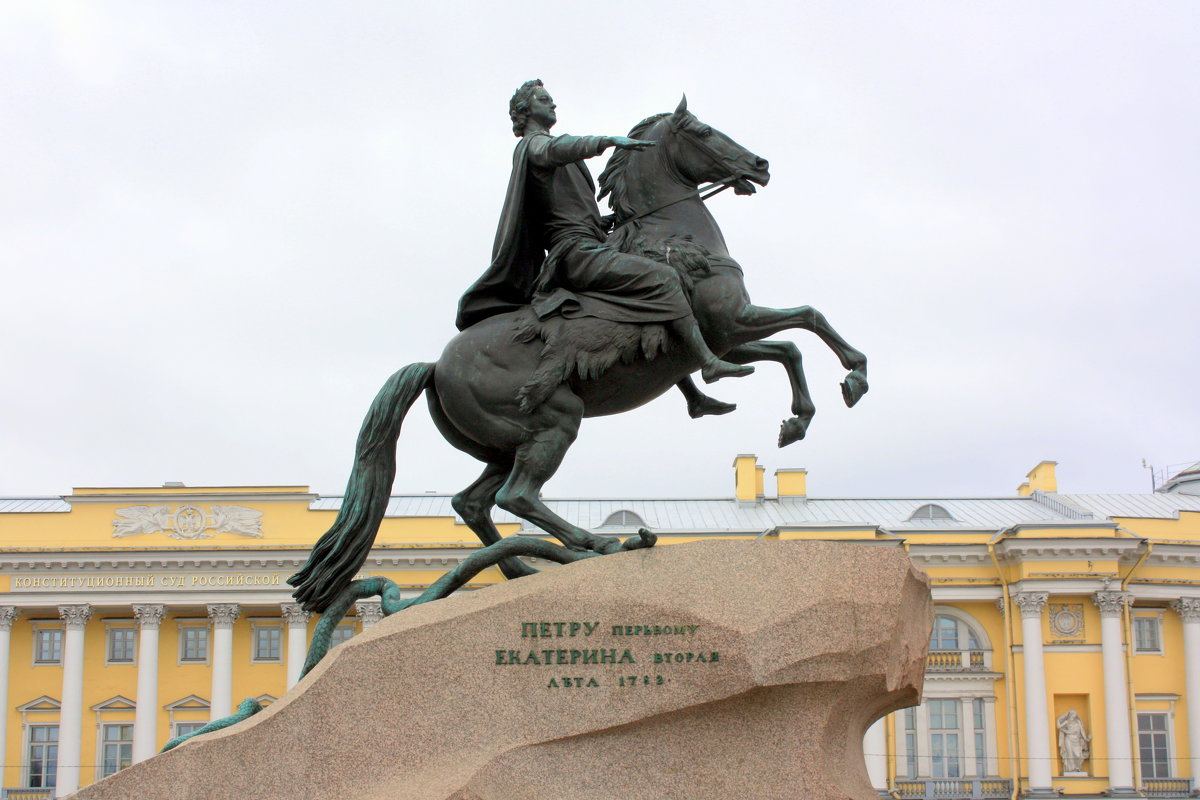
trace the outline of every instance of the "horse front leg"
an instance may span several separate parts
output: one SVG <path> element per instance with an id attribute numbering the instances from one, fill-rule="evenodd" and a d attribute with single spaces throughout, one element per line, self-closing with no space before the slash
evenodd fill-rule
<path id="1" fill-rule="evenodd" d="M 815 333 L 836 354 L 842 366 L 850 372 L 841 385 L 843 397 L 847 406 L 853 407 L 869 389 L 866 376 L 867 361 L 866 356 L 847 342 L 829 323 L 823 314 L 809 305 L 787 309 L 778 309 L 747 304 L 735 318 L 735 326 L 731 334 L 733 339 L 755 340 L 764 338 L 788 329 L 804 329 Z"/>
<path id="2" fill-rule="evenodd" d="M 765 341 L 747 343 L 734 348 L 722 357 L 734 363 L 762 361 L 773 361 L 783 365 L 788 377 L 792 393 L 791 410 L 794 416 L 782 422 L 777 445 L 783 447 L 804 438 L 808 426 L 815 413 L 815 406 L 812 401 L 803 368 L 801 352 L 795 344 L 789 341 Z"/>

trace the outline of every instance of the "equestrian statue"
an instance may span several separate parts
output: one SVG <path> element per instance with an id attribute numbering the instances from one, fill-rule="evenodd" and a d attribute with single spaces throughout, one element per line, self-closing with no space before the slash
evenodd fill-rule
<path id="1" fill-rule="evenodd" d="M 537 572 L 517 556 L 532 555 L 562 561 L 654 545 L 654 535 L 644 529 L 626 541 L 597 535 L 569 523 L 543 504 L 539 492 L 559 467 L 584 418 L 627 412 L 678 386 L 692 416 L 729 413 L 735 407 L 704 395 L 690 376 L 698 371 L 705 382 L 751 374 L 750 362 L 776 361 L 786 369 L 792 389 L 791 414 L 780 429 L 780 447 L 803 438 L 815 410 L 805 381 L 799 349 L 791 342 L 766 339 L 789 328 L 813 331 L 832 349 L 848 373 L 842 385 L 843 400 L 852 407 L 867 390 L 866 361 L 813 307 L 773 308 L 752 304 L 744 286 L 742 267 L 730 257 L 721 232 L 703 199 L 725 187 L 746 195 L 769 181 L 768 163 L 688 111 L 685 97 L 674 111 L 645 118 L 625 136 L 553 136 L 557 107 L 541 81 L 527 81 L 510 100 L 510 116 L 518 143 L 490 266 L 459 301 L 458 330 L 436 362 L 405 365 L 387 381 L 372 404 L 361 429 L 345 499 L 332 528 L 317 541 L 304 567 L 288 581 L 306 611 L 346 611 L 349 596 L 381 592 L 388 612 L 412 603 L 389 597 L 377 583 L 352 580 L 367 557 L 388 504 L 401 425 L 412 404 L 424 393 L 435 425 L 450 444 L 484 463 L 482 475 L 451 500 L 455 510 L 486 546 L 472 560 L 476 569 L 495 563 L 510 580 Z M 502 540 L 489 513 L 496 505 L 534 524 L 562 543 Z M 615 149 L 599 180 L 599 199 L 607 198 L 612 216 L 601 215 L 595 186 L 584 160 Z M 450 590 L 467 579 L 457 569 L 434 594 Z"/>

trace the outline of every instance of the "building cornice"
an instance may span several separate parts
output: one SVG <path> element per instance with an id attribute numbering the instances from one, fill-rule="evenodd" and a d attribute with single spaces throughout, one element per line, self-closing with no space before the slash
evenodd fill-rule
<path id="1" fill-rule="evenodd" d="M 997 556 L 1002 563 L 1010 563 L 1026 560 L 1130 560 L 1142 551 L 1144 544 L 1140 538 L 1037 538 L 1033 539 L 1007 538 L 998 543 L 996 547 Z"/>

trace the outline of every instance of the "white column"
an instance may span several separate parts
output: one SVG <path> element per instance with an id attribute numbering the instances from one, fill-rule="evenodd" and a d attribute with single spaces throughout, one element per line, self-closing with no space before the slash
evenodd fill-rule
<path id="1" fill-rule="evenodd" d="M 212 679 L 210 703 L 210 720 L 215 720 L 228 716 L 232 713 L 232 631 L 233 625 L 239 614 L 239 606 L 235 604 L 209 604 L 207 608 L 213 630 L 212 671 Z"/>
<path id="2" fill-rule="evenodd" d="M 1188 738 L 1190 750 L 1189 757 L 1194 788 L 1200 786 L 1200 597 L 1187 597 L 1171 602 L 1172 608 L 1181 616 L 1183 623 L 1184 662 Z"/>
<path id="3" fill-rule="evenodd" d="M 159 628 L 165 616 L 165 606 L 160 604 L 134 604 L 133 610 L 139 625 L 137 690 L 132 752 L 132 759 L 135 764 L 156 754 L 158 733 L 157 726 L 159 709 L 158 690 Z"/>
<path id="4" fill-rule="evenodd" d="M 917 754 L 916 762 L 917 776 L 910 777 L 930 777 L 932 773 L 931 751 L 928 722 L 928 708 L 926 703 L 922 703 L 915 711 Z"/>
<path id="5" fill-rule="evenodd" d="M 1123 640 L 1123 610 L 1130 601 L 1130 595 L 1120 592 L 1098 592 L 1092 597 L 1101 614 L 1101 638 L 1104 691 L 1105 719 L 1109 780 L 1109 793 L 1130 794 L 1134 793 L 1131 745 L 1130 716 L 1130 699 L 1128 695 Z"/>
<path id="6" fill-rule="evenodd" d="M 286 685 L 288 690 L 298 682 L 307 656 L 307 627 L 310 614 L 302 609 L 300 603 L 281 603 L 282 613 L 287 625 L 287 674 Z"/>
<path id="7" fill-rule="evenodd" d="M 984 776 L 989 777 L 999 775 L 998 744 L 996 729 L 996 708 L 995 697 L 985 698 L 985 745 L 986 765 L 983 771 Z"/>
<path id="8" fill-rule="evenodd" d="M 1029 788 L 1029 796 L 1054 796 L 1051 784 L 1051 759 L 1043 646 L 1042 613 L 1048 599 L 1047 592 L 1023 592 L 1013 595 L 1022 617 L 1025 713 Z"/>
<path id="9" fill-rule="evenodd" d="M 356 601 L 355 607 L 362 624 L 364 631 L 383 619 L 383 613 L 380 601 Z"/>
<path id="10" fill-rule="evenodd" d="M 86 625 L 92 613 L 91 606 L 87 604 L 58 606 L 58 610 L 64 626 L 63 661 L 63 681 L 61 695 L 57 776 L 55 797 L 63 797 L 77 790 L 80 784 L 84 662 L 84 638 Z"/>
<path id="11" fill-rule="evenodd" d="M 863 744 L 867 771 L 873 788 L 880 790 L 887 790 L 887 754 L 886 717 L 877 720 L 868 728 L 864 737 Z"/>
<path id="12" fill-rule="evenodd" d="M 8 706 L 10 639 L 12 625 L 19 613 L 16 607 L 10 606 L 0 606 L 0 758 L 7 752 L 7 714 Z M 0 766 L 0 785 L 6 785 L 4 766 Z"/>
<path id="13" fill-rule="evenodd" d="M 960 721 L 960 739 L 962 743 L 963 767 L 962 774 L 963 778 L 973 778 L 978 776 L 975 746 L 975 735 L 973 705 L 973 698 L 964 696 L 961 700 Z"/>

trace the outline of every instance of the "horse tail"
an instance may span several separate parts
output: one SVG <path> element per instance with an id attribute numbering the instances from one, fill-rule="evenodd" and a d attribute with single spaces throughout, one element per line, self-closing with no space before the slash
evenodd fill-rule
<path id="1" fill-rule="evenodd" d="M 416 363 L 404 367 L 391 376 L 376 396 L 363 422 L 357 441 L 354 464 L 342 505 L 332 526 L 315 544 L 304 567 L 286 581 L 296 589 L 292 596 L 308 611 L 321 612 L 348 586 L 366 559 L 386 510 L 396 468 L 396 445 L 403 421 L 410 407 L 430 383 L 434 372 L 433 363 Z"/>

